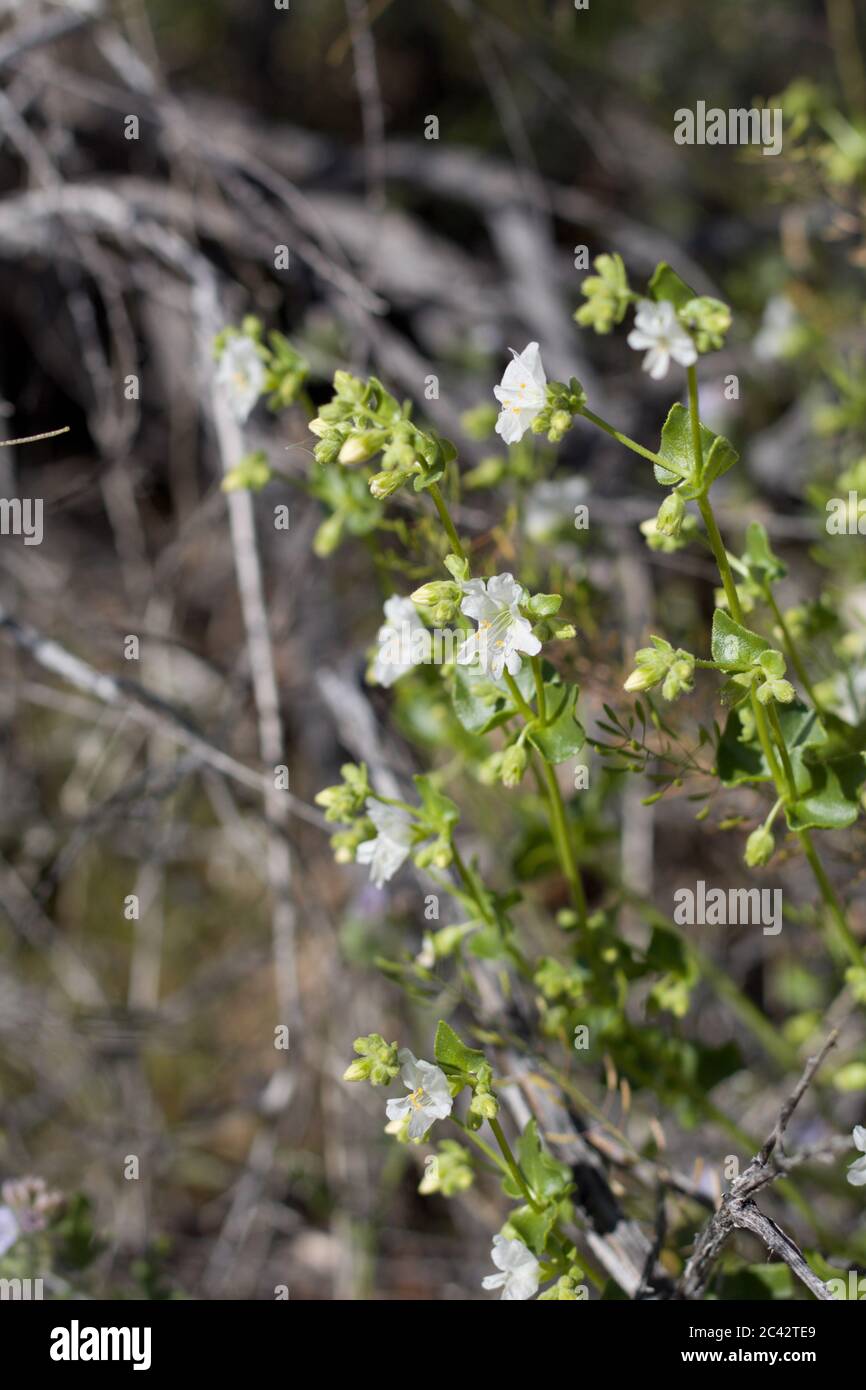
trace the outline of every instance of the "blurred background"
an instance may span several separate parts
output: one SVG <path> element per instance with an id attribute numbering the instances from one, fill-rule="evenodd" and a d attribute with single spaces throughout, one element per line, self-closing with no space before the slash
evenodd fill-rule
<path id="1" fill-rule="evenodd" d="M 524 563 L 556 575 L 579 617 L 583 721 L 592 732 L 606 702 L 627 712 L 621 685 L 633 651 L 656 626 L 696 650 L 713 607 L 713 566 L 698 553 L 649 550 L 638 528 L 660 501 L 651 477 L 610 441 L 576 427 L 546 467 L 555 482 L 490 465 L 498 441 L 473 439 L 460 416 L 490 398 L 511 347 L 539 340 L 549 377 L 580 378 L 596 411 L 652 446 L 672 392 L 642 375 L 621 334 L 599 339 L 573 324 L 587 255 L 618 251 L 639 285 L 664 258 L 697 290 L 731 302 L 735 329 L 703 374 L 703 416 L 746 456 L 721 489 L 721 521 L 734 538 L 757 516 L 789 566 L 785 605 L 825 596 L 828 645 L 848 614 L 847 689 L 831 695 L 861 711 L 866 572 L 855 537 L 821 550 L 822 501 L 856 463 L 866 412 L 863 300 L 866 93 L 853 0 L 654 1 L 490 0 L 255 0 L 5 0 L 0 6 L 0 417 L 9 439 L 70 426 L 64 436 L 0 452 L 0 496 L 44 499 L 43 543 L 0 536 L 0 1178 L 37 1174 L 68 1201 L 55 1287 L 103 1297 L 291 1298 L 476 1299 L 503 1210 L 493 1184 L 450 1202 L 417 1194 L 424 1158 L 385 1139 L 382 1094 L 340 1084 L 354 1036 L 378 1030 L 428 1056 L 437 989 L 412 990 L 411 967 L 424 933 L 418 886 L 401 878 L 378 893 L 355 866 L 336 869 L 314 796 L 350 757 L 402 775 L 439 758 L 440 729 L 414 723 L 411 701 L 364 686 L 365 661 L 393 581 L 390 551 L 358 534 L 320 535 L 335 501 L 313 495 L 305 416 L 258 407 L 239 438 L 211 390 L 211 340 L 252 312 L 306 353 L 316 402 L 337 367 L 375 373 L 456 442 L 470 479 L 459 522 L 514 561 L 515 513 L 531 543 Z M 707 821 L 678 790 L 647 808 L 652 781 L 620 778 L 595 765 L 593 792 L 581 800 L 581 843 L 594 903 L 610 870 L 667 913 L 676 883 L 744 881 L 741 832 L 757 824 L 760 797 L 714 796 Z M 709 929 L 702 940 L 779 1032 L 795 1018 L 799 1042 L 834 1003 L 800 863 L 781 864 L 786 891 L 802 916 L 777 940 Z M 539 938 L 564 897 L 553 865 L 535 853 L 538 826 L 517 824 L 503 795 L 472 782 L 464 791 L 465 831 L 493 879 L 509 876 L 474 831 L 506 849 L 531 891 Z M 696 105 L 785 107 L 784 152 L 674 144 L 674 111 Z M 700 1157 L 717 1164 L 733 1143 L 712 1113 L 696 1110 L 668 1139 L 700 1198 L 714 1196 Z M 759 1134 L 774 1104 L 757 1062 L 713 1095 Z M 286 478 L 254 497 L 219 490 L 240 449 L 264 449 Z M 858 832 L 833 837 L 831 872 L 864 929 L 862 844 Z M 715 995 L 691 1026 L 717 1045 L 738 1031 Z M 821 1195 L 828 1227 L 856 1224 L 842 1184 Z M 582 1079 L 621 1120 L 622 1094 L 602 1073 Z M 834 1126 L 863 1122 L 856 1097 L 839 1091 Z M 290 796 L 268 791 L 273 764 L 290 769 Z M 573 531 L 572 504 L 590 503 L 590 531 Z M 278 502 L 291 508 L 288 533 L 271 524 Z M 712 720 L 709 690 L 688 712 Z"/>

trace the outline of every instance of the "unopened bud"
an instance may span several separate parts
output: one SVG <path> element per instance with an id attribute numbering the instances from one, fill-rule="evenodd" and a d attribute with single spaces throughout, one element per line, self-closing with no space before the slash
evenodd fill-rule
<path id="1" fill-rule="evenodd" d="M 663 535 L 675 538 L 679 536 L 685 513 L 685 502 L 678 491 L 673 491 L 663 501 L 658 511 L 656 519 L 656 530 Z"/>

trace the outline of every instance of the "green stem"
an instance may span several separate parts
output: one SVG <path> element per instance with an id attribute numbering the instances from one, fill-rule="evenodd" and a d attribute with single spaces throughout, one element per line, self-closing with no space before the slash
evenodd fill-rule
<path id="1" fill-rule="evenodd" d="M 570 888 L 572 897 L 578 916 L 578 924 L 581 929 L 585 928 L 587 919 L 587 904 L 581 876 L 575 857 L 564 805 L 554 768 L 544 759 L 542 765 L 550 804 L 555 838 L 562 868 Z"/>
<path id="2" fill-rule="evenodd" d="M 765 595 L 777 626 L 780 630 L 786 653 L 793 667 L 815 710 L 820 714 L 826 713 L 816 696 L 795 641 L 786 623 L 773 594 L 769 583 L 765 589 Z"/>
<path id="3" fill-rule="evenodd" d="M 437 484 L 433 482 L 428 490 L 436 508 L 451 545 L 454 553 L 462 560 L 468 558 Z"/>
<path id="4" fill-rule="evenodd" d="M 830 912 L 840 938 L 852 962 L 860 967 L 864 963 L 859 945 L 848 924 L 845 911 L 828 878 L 808 830 L 796 832 L 824 902 Z M 783 773 L 772 747 L 765 711 L 753 691 L 751 695 L 751 704 L 760 743 L 778 793 L 785 802 L 796 799 L 795 781 L 786 745 L 777 714 L 773 711 L 780 747 L 784 749 L 785 769 Z M 708 497 L 697 499 L 722 580 L 732 617 L 742 623 L 742 613 L 726 551 Z"/>
<path id="5" fill-rule="evenodd" d="M 537 1212 L 541 1212 L 544 1208 L 535 1199 L 514 1156 L 498 1120 L 493 1117 L 488 1122 L 499 1146 L 510 1173 L 529 1205 Z"/>
<path id="6" fill-rule="evenodd" d="M 775 705 L 771 702 L 767 707 L 769 720 L 779 751 L 782 762 L 789 800 L 793 803 L 797 798 L 796 781 L 784 734 Z"/>
<path id="7" fill-rule="evenodd" d="M 801 830 L 798 835 L 806 857 L 820 890 L 822 898 L 833 920 L 839 937 L 853 965 L 863 967 L 863 955 L 859 944 L 849 927 L 845 911 L 827 875 L 808 830 Z"/>
<path id="8" fill-rule="evenodd" d="M 515 704 L 527 723 L 535 723 L 539 720 L 535 712 L 523 696 L 513 676 L 507 670 L 503 670 L 503 678 Z"/>
<path id="9" fill-rule="evenodd" d="M 703 461 L 698 402 L 698 392 L 696 368 L 690 365 L 687 370 L 689 402 L 689 408 L 695 469 L 695 476 L 699 485 L 703 474 Z"/>
<path id="10" fill-rule="evenodd" d="M 531 663 L 535 682 L 536 700 L 539 718 L 543 726 L 546 722 L 546 697 L 545 693 L 540 659 L 536 656 L 531 658 Z"/>
<path id="11" fill-rule="evenodd" d="M 578 413 L 623 445 L 681 480 L 686 480 L 686 475 L 681 473 L 667 460 L 652 451 L 647 449 L 616 429 L 600 417 L 585 407 Z"/>
<path id="12" fill-rule="evenodd" d="M 570 888 L 572 899 L 578 915 L 579 927 L 585 927 L 587 916 L 586 898 L 580 873 L 576 861 L 569 831 L 564 804 L 553 767 L 542 756 L 543 777 L 550 806 L 555 845 L 562 869 Z M 540 709 L 537 715 L 523 697 L 513 677 L 505 670 L 504 678 L 515 704 L 527 722 L 537 723 L 543 720 L 543 686 L 539 698 Z M 540 676 L 540 668 L 536 673 L 537 689 Z"/>

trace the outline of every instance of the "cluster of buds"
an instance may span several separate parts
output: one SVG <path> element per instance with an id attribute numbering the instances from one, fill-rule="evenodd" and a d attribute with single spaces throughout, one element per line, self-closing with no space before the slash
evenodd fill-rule
<path id="1" fill-rule="evenodd" d="M 20 1230 L 25 1233 L 44 1231 L 65 1200 L 60 1192 L 48 1189 L 44 1180 L 39 1177 L 26 1176 L 20 1179 L 6 1180 L 0 1190 L 3 1202 L 12 1212 Z"/>
<path id="2" fill-rule="evenodd" d="M 425 1163 L 425 1172 L 417 1190 L 423 1195 L 439 1194 L 445 1197 L 450 1197 L 467 1190 L 474 1182 L 474 1173 L 468 1152 L 461 1144 L 452 1140 L 444 1140 L 439 1143 L 437 1153 L 428 1157 Z"/>
<path id="3" fill-rule="evenodd" d="M 594 260 L 595 274 L 584 279 L 581 289 L 586 301 L 574 314 L 576 322 L 604 335 L 622 321 L 630 305 L 634 303 L 636 312 L 634 329 L 629 335 L 629 346 L 646 352 L 643 367 L 657 380 L 665 376 L 671 359 L 685 367 L 693 366 L 698 355 L 722 348 L 732 320 L 730 308 L 719 299 L 698 295 L 664 262 L 657 265 L 643 297 L 631 290 L 622 259 L 616 255 L 602 255 Z"/>
<path id="4" fill-rule="evenodd" d="M 718 299 L 707 296 L 699 296 L 687 301 L 678 311 L 679 320 L 688 328 L 692 335 L 699 354 L 720 349 L 731 326 L 732 318 L 730 307 Z"/>
<path id="5" fill-rule="evenodd" d="M 531 426 L 533 433 L 546 433 L 550 443 L 558 443 L 572 426 L 575 415 L 581 412 L 587 401 L 586 393 L 578 380 L 572 377 L 567 385 L 554 381 L 547 384 L 545 404 L 535 417 Z"/>
<path id="6" fill-rule="evenodd" d="M 410 595 L 412 601 L 417 606 L 429 610 L 434 626 L 441 627 L 454 621 L 458 616 L 464 593 L 462 585 L 454 581 L 432 581 L 421 586 Z"/>
<path id="7" fill-rule="evenodd" d="M 786 669 L 785 659 L 781 651 L 768 648 L 758 654 L 753 665 L 747 669 L 731 675 L 722 690 L 722 702 L 735 708 L 754 691 L 761 705 L 767 705 L 774 701 L 783 704 L 791 703 L 796 697 L 796 692 L 792 684 L 784 677 Z"/>
<path id="8" fill-rule="evenodd" d="M 245 491 L 259 492 L 271 481 L 273 473 L 265 451 L 259 450 L 245 456 L 237 466 L 226 473 L 222 481 L 221 488 L 222 492 Z"/>
<path id="9" fill-rule="evenodd" d="M 695 661 L 694 655 L 682 649 L 675 649 L 664 639 L 651 635 L 652 646 L 637 650 L 635 657 L 636 667 L 624 684 L 624 689 L 630 692 L 646 691 L 662 683 L 662 696 L 669 701 L 692 691 Z"/>
<path id="10" fill-rule="evenodd" d="M 353 1044 L 353 1049 L 359 1056 L 350 1064 L 343 1076 L 343 1080 L 350 1082 L 368 1081 L 373 1086 L 389 1085 L 400 1072 L 397 1043 L 387 1044 L 381 1035 L 373 1033 L 356 1039 Z"/>
<path id="11" fill-rule="evenodd" d="M 596 273 L 583 281 L 581 290 L 587 301 L 574 314 L 575 321 L 582 326 L 589 327 L 599 334 L 608 334 L 615 325 L 622 322 L 629 305 L 635 297 L 629 286 L 627 275 L 622 258 L 617 254 L 604 254 L 595 258 L 593 263 Z"/>
<path id="12" fill-rule="evenodd" d="M 324 808 L 326 821 L 345 824 L 347 828 L 334 834 L 330 842 L 337 863 L 347 864 L 353 861 L 359 845 L 376 833 L 375 829 L 365 812 L 370 789 L 366 765 L 345 764 L 341 768 L 342 783 L 323 789 L 314 797 L 315 803 Z"/>
<path id="13" fill-rule="evenodd" d="M 412 479 L 416 491 L 438 480 L 455 454 L 453 446 L 433 433 L 420 430 L 409 418 L 409 402 L 400 404 L 374 376 L 365 381 L 344 371 L 336 371 L 333 382 L 334 394 L 309 424 L 309 429 L 319 439 L 314 451 L 317 461 L 328 464 L 336 462 L 348 466 L 366 463 L 381 454 L 382 469 L 369 478 L 369 488 L 375 498 L 382 501 Z"/>
<path id="14" fill-rule="evenodd" d="M 495 1120 L 499 1112 L 499 1104 L 493 1091 L 493 1072 L 488 1062 L 482 1062 L 475 1070 L 473 1084 L 473 1096 L 469 1106 L 466 1124 L 472 1130 L 478 1129 L 485 1120 Z"/>
<path id="15" fill-rule="evenodd" d="M 791 703 L 795 698 L 796 693 L 792 684 L 784 678 L 786 667 L 785 659 L 781 651 L 773 649 L 760 652 L 758 659 L 758 665 L 761 681 L 757 689 L 757 698 L 763 705 L 775 701 L 782 703 Z"/>
<path id="16" fill-rule="evenodd" d="M 574 1264 L 569 1270 L 568 1274 L 561 1277 L 549 1289 L 538 1295 L 538 1301 L 582 1301 L 587 1299 L 588 1293 L 582 1269 Z"/>

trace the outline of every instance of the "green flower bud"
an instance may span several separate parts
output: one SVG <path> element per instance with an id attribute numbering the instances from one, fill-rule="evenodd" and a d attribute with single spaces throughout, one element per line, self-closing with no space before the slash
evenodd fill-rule
<path id="1" fill-rule="evenodd" d="M 452 847 L 448 841 L 440 838 L 433 844 L 432 863 L 438 869 L 443 870 L 449 867 L 453 860 L 453 851 Z"/>
<path id="2" fill-rule="evenodd" d="M 721 301 L 707 296 L 701 296 L 688 301 L 679 312 L 680 319 L 692 332 L 699 352 L 703 353 L 721 348 L 732 321 L 731 309 Z"/>
<path id="3" fill-rule="evenodd" d="M 319 558 L 325 558 L 333 553 L 342 540 L 345 517 L 342 512 L 334 512 L 321 523 L 317 530 L 313 539 L 313 551 Z"/>
<path id="4" fill-rule="evenodd" d="M 424 1176 L 417 1190 L 424 1196 L 439 1192 L 447 1198 L 470 1188 L 474 1180 L 474 1174 L 469 1153 L 456 1141 L 445 1140 L 440 1142 L 438 1154 L 429 1156 L 426 1162 Z"/>
<path id="5" fill-rule="evenodd" d="M 343 1080 L 349 1082 L 356 1082 L 368 1079 L 373 1064 L 369 1058 L 358 1058 L 352 1062 L 343 1074 Z"/>
<path id="6" fill-rule="evenodd" d="M 462 591 L 459 585 L 451 581 L 433 581 L 423 585 L 412 593 L 410 597 L 416 605 L 432 607 L 443 602 L 454 604 L 459 603 L 462 597 Z"/>
<path id="7" fill-rule="evenodd" d="M 462 475 L 462 481 L 465 488 L 472 490 L 494 487 L 502 480 L 507 468 L 507 460 L 498 454 L 481 459 L 477 466 Z"/>
<path id="8" fill-rule="evenodd" d="M 690 654 L 678 652 L 676 660 L 671 664 L 662 686 L 662 694 L 665 699 L 670 701 L 683 694 L 690 693 L 693 687 L 694 659 Z"/>
<path id="9" fill-rule="evenodd" d="M 521 782 L 528 763 L 528 756 L 523 746 L 515 744 L 505 751 L 501 766 L 501 781 L 507 787 L 512 788 L 517 786 Z"/>
<path id="10" fill-rule="evenodd" d="M 479 1087 L 470 1104 L 470 1112 L 488 1121 L 496 1118 L 499 1112 L 499 1106 L 494 1096 L 487 1092 L 482 1092 Z"/>
<path id="11" fill-rule="evenodd" d="M 779 650 L 770 649 L 760 652 L 758 659 L 758 665 L 767 677 L 779 678 L 785 675 L 786 663 L 783 655 Z"/>
<path id="12" fill-rule="evenodd" d="M 772 679 L 766 681 L 758 687 L 757 694 L 758 700 L 765 705 L 774 700 L 780 703 L 791 703 L 796 697 L 795 689 L 789 681 L 782 679 Z"/>
<path id="13" fill-rule="evenodd" d="M 355 1081 L 368 1079 L 374 1085 L 388 1085 L 399 1072 L 396 1043 L 387 1044 L 382 1036 L 374 1033 L 354 1040 L 353 1049 L 359 1055 L 359 1059 L 351 1063 L 344 1075 L 344 1080 Z"/>
<path id="14" fill-rule="evenodd" d="M 463 413 L 460 418 L 462 427 L 470 438 L 480 441 L 493 435 L 498 415 L 496 405 L 484 403 Z"/>
<path id="15" fill-rule="evenodd" d="M 362 433 L 355 433 L 350 435 L 340 449 L 338 460 L 341 464 L 350 465 L 366 461 L 380 451 L 388 436 L 387 431 L 379 430 L 375 430 Z"/>
<path id="16" fill-rule="evenodd" d="M 596 333 L 603 334 L 610 332 L 613 326 L 622 322 L 632 296 L 630 291 L 623 261 L 619 254 L 598 256 L 593 263 L 597 275 L 585 278 L 580 289 L 588 301 L 575 312 L 574 317 L 578 324 L 591 327 Z"/>
<path id="17" fill-rule="evenodd" d="M 227 493 L 244 490 L 256 492 L 261 491 L 271 479 L 273 475 L 267 456 L 263 451 L 256 451 L 242 459 L 240 463 L 226 474 L 222 481 L 221 490 Z"/>
<path id="18" fill-rule="evenodd" d="M 406 474 L 395 470 L 396 471 L 381 471 L 371 477 L 369 481 L 369 488 L 372 495 L 378 500 L 384 500 L 401 488 L 406 481 Z M 345 445 L 340 455 L 340 462 L 348 462 L 342 457 L 346 447 Z"/>
<path id="19" fill-rule="evenodd" d="M 317 462 L 325 464 L 331 464 L 337 461 L 343 442 L 343 436 L 338 432 L 321 439 L 314 449 L 314 456 Z"/>
<path id="20" fill-rule="evenodd" d="M 750 867 L 760 867 L 766 865 L 770 860 L 775 850 L 775 843 L 773 835 L 767 827 L 763 825 L 752 832 L 747 840 L 744 858 L 746 865 Z"/>
<path id="21" fill-rule="evenodd" d="M 665 498 L 660 507 L 656 519 L 656 529 L 660 534 L 675 538 L 680 534 L 685 513 L 685 503 L 679 491 L 673 491 Z"/>
<path id="22" fill-rule="evenodd" d="M 560 441 L 573 424 L 573 416 L 565 410 L 558 409 L 552 412 L 549 422 L 548 437 L 549 442 L 556 443 Z"/>

